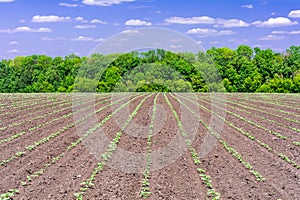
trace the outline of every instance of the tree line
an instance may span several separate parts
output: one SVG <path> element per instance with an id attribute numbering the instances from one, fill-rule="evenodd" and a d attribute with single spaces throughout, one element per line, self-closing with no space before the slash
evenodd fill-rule
<path id="1" fill-rule="evenodd" d="M 246 92 L 289 93 L 300 93 L 300 46 L 291 46 L 283 55 L 270 49 L 252 48 L 248 46 L 242 45 L 233 50 L 226 47 L 220 48 L 213 47 L 205 52 L 195 54 L 187 52 L 175 53 L 161 49 L 151 50 L 144 52 L 136 52 L 112 54 L 108 55 L 94 54 L 90 56 L 79 57 L 73 54 L 65 57 L 52 57 L 44 55 L 18 56 L 13 59 L 4 60 L 0 61 L 0 92 L 5 93 L 22 92 L 20 93 L 41 92 L 143 92 Z"/>

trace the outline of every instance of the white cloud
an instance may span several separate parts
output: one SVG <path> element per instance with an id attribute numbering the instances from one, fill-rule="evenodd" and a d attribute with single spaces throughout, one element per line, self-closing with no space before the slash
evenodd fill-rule
<path id="1" fill-rule="evenodd" d="M 192 34 L 205 35 L 214 34 L 218 33 L 218 31 L 213 29 L 206 29 L 199 28 L 195 29 L 192 29 L 188 31 L 187 30 L 187 34 Z"/>
<path id="2" fill-rule="evenodd" d="M 217 34 L 220 35 L 232 35 L 236 33 L 230 30 L 223 30 L 225 31 L 221 31 Z"/>
<path id="3" fill-rule="evenodd" d="M 0 30 L 0 33 L 11 33 L 26 32 L 52 32 L 52 30 L 48 28 L 38 28 L 22 27 L 18 27 L 14 29 L 4 29 Z"/>
<path id="4" fill-rule="evenodd" d="M 182 47 L 182 45 L 173 45 L 175 44 L 169 46 L 171 47 L 169 48 L 173 49 L 177 49 Z"/>
<path id="5" fill-rule="evenodd" d="M 13 45 L 18 45 L 20 43 L 16 41 L 12 41 L 8 44 Z"/>
<path id="6" fill-rule="evenodd" d="M 261 40 L 265 40 L 269 41 L 276 40 L 282 40 L 287 38 L 285 36 L 271 35 L 266 35 L 268 36 L 264 36 L 258 39 Z"/>
<path id="7" fill-rule="evenodd" d="M 59 37 L 54 38 L 44 37 L 39 38 L 44 41 L 52 41 L 65 40 L 65 38 Z"/>
<path id="8" fill-rule="evenodd" d="M 8 50 L 7 53 L 18 53 L 20 52 L 16 49 L 11 49 L 13 50 Z"/>
<path id="9" fill-rule="evenodd" d="M 53 22 L 66 22 L 71 20 L 71 18 L 69 17 L 64 17 L 52 15 L 46 16 L 44 16 L 37 15 L 33 17 L 31 21 L 34 22 L 38 23 Z"/>
<path id="10" fill-rule="evenodd" d="M 215 24 L 216 22 L 217 21 L 213 18 L 206 16 L 202 16 L 200 17 L 183 18 L 181 17 L 172 17 L 165 19 L 165 22 L 173 24 L 190 24 L 188 25 L 195 24 Z"/>
<path id="11" fill-rule="evenodd" d="M 185 24 L 189 25 L 196 24 L 214 24 L 215 27 L 219 27 L 219 26 L 227 28 L 236 27 L 248 27 L 249 25 L 249 24 L 241 20 L 237 19 L 230 19 L 228 20 L 220 18 L 215 18 L 217 19 L 207 16 L 202 16 L 198 17 L 185 18 L 179 17 L 173 17 L 165 19 L 166 24 L 167 23 L 176 24 Z"/>
<path id="12" fill-rule="evenodd" d="M 86 5 L 97 6 L 109 6 L 116 5 L 120 4 L 124 2 L 133 2 L 136 0 L 83 0 L 82 3 Z"/>
<path id="13" fill-rule="evenodd" d="M 272 16 L 277 14 L 275 13 L 277 12 L 272 12 L 271 14 Z"/>
<path id="14" fill-rule="evenodd" d="M 232 19 L 228 20 L 222 19 L 217 19 L 217 25 L 216 23 L 215 27 L 221 26 L 226 28 L 239 27 L 248 27 L 249 25 L 249 24 L 241 20 L 237 19 Z"/>
<path id="15" fill-rule="evenodd" d="M 132 19 L 125 22 L 126 27 L 127 26 L 150 26 L 153 24 L 150 22 L 148 22 L 137 19 Z"/>
<path id="16" fill-rule="evenodd" d="M 94 19 L 89 22 L 93 24 L 99 23 L 97 24 L 108 24 L 106 23 L 108 22 L 104 21 L 98 19 Z"/>
<path id="17" fill-rule="evenodd" d="M 72 41 L 93 41 L 93 38 L 83 36 L 79 36 L 79 37 L 71 39 L 69 40 Z"/>
<path id="18" fill-rule="evenodd" d="M 80 22 L 84 21 L 84 18 L 79 16 L 80 17 L 76 17 L 75 19 L 76 21 L 80 21 Z"/>
<path id="19" fill-rule="evenodd" d="M 294 10 L 290 12 L 288 16 L 292 18 L 300 18 L 300 10 Z"/>
<path id="20" fill-rule="evenodd" d="M 242 8 L 254 9 L 253 8 L 255 7 L 251 4 L 247 4 L 249 5 L 243 5 Z"/>
<path id="21" fill-rule="evenodd" d="M 251 24 L 258 26 L 256 27 L 275 27 L 286 26 L 290 26 L 298 24 L 298 22 L 294 21 L 293 23 L 290 19 L 282 17 L 279 17 L 275 18 L 271 18 L 266 21 L 256 21 Z"/>
<path id="22" fill-rule="evenodd" d="M 181 38 L 176 38 L 169 40 L 174 43 L 182 42 L 184 40 Z"/>
<path id="23" fill-rule="evenodd" d="M 122 34 L 133 35 L 143 35 L 143 33 L 138 30 L 126 30 L 121 32 Z"/>
<path id="24" fill-rule="evenodd" d="M 78 25 L 74 26 L 74 28 L 79 29 L 87 29 L 96 28 L 96 26 L 92 25 Z"/>
<path id="25" fill-rule="evenodd" d="M 13 2 L 15 0 L 0 0 L 0 3 L 4 3 Z"/>
<path id="26" fill-rule="evenodd" d="M 59 6 L 68 7 L 78 7 L 78 4 L 74 4 L 64 3 L 59 3 Z"/>
<path id="27" fill-rule="evenodd" d="M 241 39 L 243 40 L 239 39 L 230 39 L 229 42 L 236 43 L 240 44 L 238 43 L 245 43 L 250 41 L 247 39 Z"/>
<path id="28" fill-rule="evenodd" d="M 289 31 L 291 32 L 287 31 L 273 31 L 272 34 L 282 35 L 285 34 L 292 35 L 296 35 L 300 34 L 300 30 L 298 31 Z"/>
<path id="29" fill-rule="evenodd" d="M 70 41 L 75 41 L 90 42 L 101 42 L 105 40 L 101 38 L 99 38 L 97 39 L 89 37 L 82 36 L 78 36 L 80 37 L 70 39 Z"/>
<path id="30" fill-rule="evenodd" d="M 192 29 L 186 32 L 188 34 L 195 34 L 201 37 L 217 36 L 226 35 L 232 35 L 236 33 L 230 30 L 216 31 L 218 30 L 213 29 L 209 29 L 195 28 L 197 29 Z"/>

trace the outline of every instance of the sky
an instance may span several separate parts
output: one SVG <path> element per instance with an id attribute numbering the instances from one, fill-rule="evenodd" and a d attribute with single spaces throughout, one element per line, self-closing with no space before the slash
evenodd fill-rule
<path id="1" fill-rule="evenodd" d="M 277 52 L 283 52 L 293 45 L 300 46 L 300 4 L 298 0 L 179 0 L 53 0 L 0 0 L 0 59 L 12 59 L 16 56 L 38 54 L 45 54 L 51 56 L 65 56 L 73 53 L 79 56 L 87 56 L 95 47 L 114 35 L 136 29 L 153 27 L 174 30 L 183 34 L 192 39 L 205 49 L 213 47 L 227 47 L 235 49 L 242 44 L 263 49 L 270 48 Z"/>

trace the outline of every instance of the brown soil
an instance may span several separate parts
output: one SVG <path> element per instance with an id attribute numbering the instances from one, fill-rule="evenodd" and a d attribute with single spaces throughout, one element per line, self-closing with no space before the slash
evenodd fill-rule
<path id="1" fill-rule="evenodd" d="M 154 126 L 151 148 L 152 152 L 151 156 L 152 160 L 150 179 L 150 186 L 151 194 L 148 199 L 159 200 L 172 199 L 195 200 L 212 199 L 206 194 L 208 190 L 196 171 L 198 167 L 205 169 L 207 174 L 211 177 L 213 187 L 221 194 L 221 199 L 298 199 L 300 195 L 300 171 L 283 160 L 276 153 L 283 153 L 300 164 L 300 147 L 291 144 L 292 141 L 299 141 L 299 134 L 286 127 L 259 120 L 253 115 L 239 111 L 240 107 L 227 109 L 269 129 L 283 133 L 288 136 L 288 140 L 278 140 L 268 133 L 249 124 L 231 115 L 226 114 L 226 120 L 253 135 L 258 139 L 272 147 L 274 151 L 270 152 L 225 123 L 219 136 L 231 147 L 241 154 L 244 160 L 249 163 L 266 179 L 262 182 L 258 181 L 251 173 L 218 142 L 213 147 L 207 155 L 202 156 L 202 151 L 209 133 L 203 125 L 197 122 L 197 119 L 174 98 L 169 93 L 167 96 L 182 122 L 184 130 L 192 141 L 192 145 L 201 157 L 201 162 L 199 166 L 195 165 L 191 156 L 185 145 L 185 140 L 182 136 L 176 120 L 164 98 L 164 94 L 159 94 L 157 102 L 157 115 Z M 55 122 L 31 132 L 9 142 L 1 144 L 0 162 L 20 151 L 26 151 L 25 155 L 15 159 L 0 167 L 0 194 L 12 189 L 20 190 L 12 199 L 74 199 L 74 193 L 80 191 L 80 183 L 84 182 L 91 174 L 97 163 L 102 161 L 101 154 L 106 151 L 110 141 L 121 131 L 122 124 L 128 119 L 129 115 L 146 95 L 137 98 L 77 146 L 68 152 L 67 147 L 80 138 L 87 130 L 95 125 L 91 118 L 65 131 L 60 135 L 37 147 L 32 151 L 28 151 L 24 148 L 72 123 L 79 117 L 108 105 L 113 102 L 100 103 L 93 108 L 61 121 Z M 142 199 L 140 193 L 146 161 L 148 128 L 151 122 L 154 94 L 152 94 L 144 103 L 136 115 L 122 133 L 118 146 L 111 159 L 95 177 L 94 185 L 84 193 L 83 199 L 105 199 L 127 200 Z M 33 117 L 65 107 L 69 109 L 36 121 L 9 128 L 0 134 L 0 139 L 8 137 L 21 131 L 73 112 L 71 105 L 60 107 L 59 102 L 72 102 L 72 95 L 53 94 L 49 97 L 42 95 L 29 96 L 25 94 L 0 95 L 0 114 L 8 112 L 12 114 L 4 115 L 0 118 L 3 122 L 0 128 L 9 124 L 26 120 L 20 116 Z M 268 101 L 255 103 L 250 99 L 264 101 L 264 97 L 257 95 L 231 94 L 226 99 L 234 101 L 243 99 L 251 107 L 262 110 L 266 107 L 274 108 L 274 113 L 283 106 L 268 105 Z M 13 108 L 13 104 L 20 105 L 31 98 L 41 101 L 56 98 L 53 102 L 44 105 L 42 110 L 37 109 L 39 105 L 34 105 L 29 115 L 20 108 Z M 190 102 L 188 106 L 198 113 L 201 119 L 208 125 L 212 122 L 220 123 L 217 119 L 211 119 L 213 115 L 204 109 L 193 106 L 197 105 Z M 116 106 L 107 108 L 96 114 L 96 122 L 99 123 L 119 106 L 128 101 L 124 99 Z M 284 124 L 289 125 L 284 118 L 280 118 L 245 109 L 253 113 Z M 214 108 L 209 101 L 192 100 L 210 109 Z M 29 181 L 27 177 L 41 169 L 46 169 L 43 173 Z M 291 105 L 295 105 L 299 101 L 295 96 L 291 96 Z M 289 99 L 277 99 L 283 105 L 289 105 Z M 55 163 L 51 162 L 53 158 L 63 153 L 62 157 Z M 100 102 L 103 96 L 97 94 L 95 102 Z M 83 108 L 91 104 L 86 102 L 77 108 Z M 199 94 L 199 97 L 209 98 L 208 94 Z M 289 124 L 300 129 L 298 123 Z M 128 157 L 122 151 L 134 154 Z M 287 107 L 288 112 L 296 111 Z M 54 103 L 58 103 L 58 107 L 53 107 Z M 286 114 L 285 117 L 295 118 Z M 20 183 L 27 182 L 26 186 Z M 45 168 L 46 163 L 51 164 Z M 119 99 L 126 96 L 120 95 Z"/>

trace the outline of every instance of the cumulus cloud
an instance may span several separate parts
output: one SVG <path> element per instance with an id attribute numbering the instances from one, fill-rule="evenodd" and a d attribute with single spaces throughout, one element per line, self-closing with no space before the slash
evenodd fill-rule
<path id="1" fill-rule="evenodd" d="M 126 30 L 121 32 L 122 34 L 131 35 L 143 35 L 143 33 L 138 30 Z"/>
<path id="2" fill-rule="evenodd" d="M 75 20 L 80 22 L 84 22 L 85 21 L 84 18 L 79 16 L 80 17 L 76 17 Z"/>
<path id="3" fill-rule="evenodd" d="M 271 18 L 266 21 L 256 21 L 251 24 L 258 26 L 256 27 L 272 27 L 289 26 L 296 25 L 299 23 L 295 21 L 293 23 L 290 19 L 282 17 L 278 17 L 276 18 Z"/>
<path id="4" fill-rule="evenodd" d="M 68 7 L 77 7 L 80 5 L 76 4 L 63 3 L 59 3 L 59 6 Z"/>
<path id="5" fill-rule="evenodd" d="M 52 30 L 48 28 L 33 28 L 27 27 L 23 26 L 25 27 L 18 27 L 14 29 L 4 29 L 0 30 L 0 33 L 11 33 L 26 32 L 52 32 Z"/>
<path id="6" fill-rule="evenodd" d="M 223 30 L 225 31 L 221 31 L 217 34 L 220 35 L 232 35 L 236 33 L 230 30 Z"/>
<path id="7" fill-rule="evenodd" d="M 124 2 L 133 2 L 136 0 L 83 0 L 82 3 L 86 5 L 97 6 L 109 6 L 116 5 L 120 4 Z"/>
<path id="8" fill-rule="evenodd" d="M 108 22 L 104 21 L 98 19 L 94 19 L 89 22 L 93 24 L 98 24 L 96 23 L 101 24 L 108 24 L 106 23 Z"/>
<path id="9" fill-rule="evenodd" d="M 217 36 L 226 35 L 232 35 L 236 33 L 230 30 L 228 30 L 218 31 L 214 29 L 210 29 L 196 28 L 197 29 L 192 29 L 187 31 L 186 33 L 189 34 L 195 34 L 201 37 Z"/>
<path id="10" fill-rule="evenodd" d="M 13 45 L 18 45 L 20 43 L 16 41 L 12 41 L 8 44 Z"/>
<path id="11" fill-rule="evenodd" d="M 96 26 L 92 25 L 78 25 L 74 26 L 74 28 L 79 29 L 87 29 L 96 28 Z"/>
<path id="12" fill-rule="evenodd" d="M 96 39 L 96 38 L 87 37 L 83 36 L 78 36 L 80 37 L 70 39 L 70 41 L 75 41 L 90 42 L 101 42 L 105 40 L 101 38 Z"/>
<path id="13" fill-rule="evenodd" d="M 16 49 L 11 49 L 13 50 L 8 50 L 7 53 L 18 53 L 20 52 Z"/>
<path id="14" fill-rule="evenodd" d="M 220 18 L 215 18 L 217 19 L 207 16 L 201 16 L 199 17 L 192 17 L 188 18 L 176 17 L 172 17 L 165 19 L 166 24 L 167 23 L 176 24 L 185 24 L 189 25 L 198 24 L 211 24 L 215 26 L 216 27 L 223 27 L 227 28 L 236 27 L 248 27 L 249 25 L 249 24 L 241 20 L 237 19 L 230 19 L 228 20 Z"/>
<path id="15" fill-rule="evenodd" d="M 182 45 L 175 45 L 174 44 L 170 45 L 170 48 L 173 49 L 177 49 L 182 47 Z"/>
<path id="16" fill-rule="evenodd" d="M 165 19 L 165 22 L 173 24 L 186 24 L 190 25 L 195 24 L 215 24 L 216 22 L 217 21 L 213 18 L 206 16 L 203 16 L 199 17 L 192 17 L 188 18 L 178 17 L 172 17 Z"/>
<path id="17" fill-rule="evenodd" d="M 4 3 L 13 2 L 15 0 L 0 0 L 0 3 Z"/>
<path id="18" fill-rule="evenodd" d="M 127 26 L 150 26 L 153 24 L 150 22 L 148 22 L 137 19 L 132 19 L 125 22 L 126 27 Z"/>
<path id="19" fill-rule="evenodd" d="M 192 29 L 188 31 L 187 30 L 187 34 L 191 34 L 206 35 L 214 34 L 218 33 L 218 31 L 214 29 L 209 29 L 195 28 L 197 29 Z"/>
<path id="20" fill-rule="evenodd" d="M 287 34 L 290 35 L 296 35 L 300 34 L 300 30 L 296 31 L 273 31 L 272 34 L 281 35 Z"/>
<path id="21" fill-rule="evenodd" d="M 289 14 L 288 16 L 292 18 L 300 18 L 300 10 L 292 10 Z"/>
<path id="22" fill-rule="evenodd" d="M 248 27 L 249 25 L 249 24 L 241 20 L 237 19 L 232 19 L 228 20 L 222 19 L 217 19 L 217 24 L 214 26 L 217 27 L 219 26 L 227 28 L 238 27 Z"/>
<path id="23" fill-rule="evenodd" d="M 286 37 L 285 36 L 271 35 L 266 35 L 268 36 L 264 36 L 258 39 L 261 40 L 266 40 L 266 41 L 281 40 L 286 39 Z"/>
<path id="24" fill-rule="evenodd" d="M 71 18 L 69 17 L 64 17 L 52 15 L 46 16 L 44 16 L 37 15 L 33 17 L 31 21 L 37 23 L 55 22 L 66 22 L 71 20 Z"/>
<path id="25" fill-rule="evenodd" d="M 249 5 L 243 5 L 242 8 L 254 9 L 253 8 L 255 7 L 251 4 L 247 4 Z"/>
<path id="26" fill-rule="evenodd" d="M 54 38 L 44 37 L 39 38 L 44 41 L 54 41 L 65 40 L 65 38 L 59 37 Z"/>

